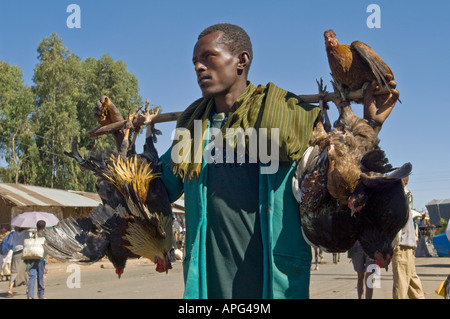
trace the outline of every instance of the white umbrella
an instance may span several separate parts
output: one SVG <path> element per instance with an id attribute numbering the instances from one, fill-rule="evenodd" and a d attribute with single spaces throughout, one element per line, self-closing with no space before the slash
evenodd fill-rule
<path id="1" fill-rule="evenodd" d="M 422 213 L 417 211 L 413 209 L 411 209 L 411 211 L 413 219 L 418 218 L 416 217 L 421 217 L 422 215 Z"/>
<path id="2" fill-rule="evenodd" d="M 50 227 L 56 225 L 60 220 L 54 215 L 50 213 L 42 212 L 25 212 L 20 214 L 13 218 L 11 222 L 11 226 L 21 227 L 25 228 L 29 228 L 36 227 L 36 223 L 40 220 L 44 220 L 46 223 L 46 227 Z"/>

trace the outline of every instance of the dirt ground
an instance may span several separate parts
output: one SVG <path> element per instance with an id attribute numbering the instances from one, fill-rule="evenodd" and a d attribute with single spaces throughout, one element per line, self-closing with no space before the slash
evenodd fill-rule
<path id="1" fill-rule="evenodd" d="M 184 288 L 181 261 L 174 262 L 172 269 L 167 274 L 156 273 L 154 264 L 147 259 L 128 260 L 126 270 L 119 280 L 111 264 L 107 259 L 88 266 L 80 266 L 71 263 L 49 262 L 45 294 L 47 299 L 182 299 Z M 357 299 L 356 286 L 356 274 L 350 261 L 345 254 L 340 254 L 339 263 L 333 263 L 332 254 L 324 254 L 324 263 L 319 265 L 319 269 L 311 271 L 310 294 L 310 299 Z M 426 299 L 444 299 L 434 292 L 441 282 L 445 280 L 450 273 L 450 257 L 421 257 L 416 259 L 416 269 L 422 283 Z M 374 289 L 373 299 L 392 299 L 392 269 L 385 270 L 381 269 L 379 280 L 379 287 Z M 11 299 L 26 299 L 26 286 L 14 287 L 15 296 Z M 0 285 L 0 299 L 6 299 L 9 282 L 2 281 Z M 310 268 L 314 269 L 314 265 Z"/>
<path id="2" fill-rule="evenodd" d="M 182 277 L 182 266 L 180 261 L 175 262 L 168 274 L 155 272 L 156 266 L 147 258 L 128 260 L 126 268 L 119 280 L 112 265 L 106 258 L 92 265 L 81 265 L 69 263 L 50 261 L 47 267 L 48 271 L 45 281 L 45 298 L 50 299 L 140 299 L 144 298 L 155 299 L 166 299 L 181 298 L 184 287 Z M 26 287 L 22 285 L 13 289 L 15 295 L 12 299 L 26 299 Z M 7 297 L 8 282 L 2 281 L 0 285 L 0 299 Z"/>

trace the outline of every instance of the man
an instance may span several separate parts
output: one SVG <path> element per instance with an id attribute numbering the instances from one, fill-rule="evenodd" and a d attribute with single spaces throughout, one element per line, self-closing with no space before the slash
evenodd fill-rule
<path id="1" fill-rule="evenodd" d="M 11 273 L 8 293 L 7 294 L 7 298 L 13 298 L 13 287 L 17 287 L 23 284 L 28 284 L 28 275 L 26 271 L 26 265 L 22 257 L 24 240 L 29 238 L 29 228 L 16 227 L 11 238 L 11 243 L 13 250 L 11 265 Z"/>
<path id="2" fill-rule="evenodd" d="M 183 142 L 189 141 L 189 151 L 180 155 L 179 140 L 174 140 L 171 150 L 161 157 L 164 166 L 162 178 L 173 202 L 184 192 L 186 215 L 186 256 L 184 262 L 185 298 L 309 298 L 311 251 L 301 234 L 298 205 L 292 194 L 291 183 L 296 164 L 306 147 L 319 114 L 317 107 L 303 103 L 293 94 L 276 87 L 273 83 L 256 87 L 246 79 L 252 59 L 252 48 L 250 40 L 245 31 L 238 26 L 227 24 L 218 24 L 207 28 L 200 34 L 193 53 L 193 63 L 203 97 L 188 107 L 178 120 L 177 130 L 191 133 L 183 136 Z M 262 173 L 265 167 L 260 154 L 256 163 L 251 160 L 250 148 L 246 145 L 246 161 L 237 165 L 224 165 L 229 162 L 209 161 L 203 157 L 211 140 L 206 133 L 212 127 L 219 128 L 225 136 L 228 128 L 257 129 L 266 128 L 279 135 L 277 172 L 269 174 Z M 372 96 L 377 84 L 372 84 L 365 95 L 365 114 L 375 130 L 379 130 L 395 104 L 398 97 L 397 92 L 387 96 Z M 200 130 L 202 134 L 200 143 L 197 136 Z"/>
<path id="3" fill-rule="evenodd" d="M 372 276 L 376 261 L 370 258 L 365 254 L 358 241 L 356 241 L 352 248 L 348 252 L 348 256 L 351 260 L 354 269 L 357 273 L 357 291 L 358 299 L 363 299 L 365 295 L 365 299 L 372 299 L 373 295 L 373 287 L 369 283 L 369 279 Z"/>
<path id="4" fill-rule="evenodd" d="M 40 260 L 31 260 L 27 261 L 28 266 L 29 270 L 29 276 L 27 298 L 30 299 L 34 299 L 34 295 L 36 280 L 38 284 L 37 295 L 39 299 L 44 299 L 45 286 L 44 279 L 45 270 L 46 262 L 46 253 L 44 250 L 44 257 Z M 37 231 L 36 236 L 39 238 L 43 238 L 46 225 L 46 222 L 43 220 L 39 220 L 36 225 Z"/>
<path id="5" fill-rule="evenodd" d="M 311 249 L 302 237 L 298 204 L 293 195 L 291 187 L 296 165 L 307 146 L 320 111 L 318 107 L 301 102 L 296 95 L 279 88 L 272 83 L 255 87 L 247 78 L 253 55 L 250 38 L 242 28 L 229 24 L 218 24 L 205 29 L 199 36 L 194 49 L 192 60 L 203 97 L 191 104 L 178 119 L 176 135 L 171 148 L 161 157 L 163 172 L 161 177 L 173 202 L 185 193 L 186 226 L 184 267 L 185 298 L 309 298 Z M 365 113 L 375 129 L 379 129 L 391 111 L 398 97 L 398 93 L 374 97 L 376 84 L 372 84 L 365 95 Z M 236 140 L 231 132 L 243 132 Z M 114 121 L 110 112 L 107 116 L 109 120 Z"/>
<path id="6" fill-rule="evenodd" d="M 409 204 L 409 217 L 408 221 L 402 230 L 400 230 L 394 242 L 394 252 L 392 260 L 393 282 L 393 299 L 404 299 L 408 297 L 411 299 L 424 299 L 424 295 L 422 287 L 421 281 L 416 272 L 415 265 L 415 251 L 417 247 L 417 238 L 411 209 L 412 205 L 412 194 L 406 187 L 410 178 L 408 177 L 402 179 Z"/>

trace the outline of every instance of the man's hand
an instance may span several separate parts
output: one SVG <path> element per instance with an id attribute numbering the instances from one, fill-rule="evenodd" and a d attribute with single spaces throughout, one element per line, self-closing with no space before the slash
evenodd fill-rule
<path id="1" fill-rule="evenodd" d="M 394 107 L 399 97 L 399 93 L 396 89 L 396 83 L 393 79 L 388 77 L 389 84 L 391 88 L 391 93 L 382 95 L 374 95 L 374 93 L 378 88 L 378 83 L 374 80 L 366 89 L 364 95 L 364 117 L 377 133 L 381 130 L 381 126 L 390 114 Z"/>
<path id="2" fill-rule="evenodd" d="M 102 96 L 100 100 L 96 102 L 96 106 L 93 110 L 94 112 L 94 116 L 98 123 L 103 126 L 113 123 L 119 122 L 124 120 L 123 116 L 107 96 Z"/>

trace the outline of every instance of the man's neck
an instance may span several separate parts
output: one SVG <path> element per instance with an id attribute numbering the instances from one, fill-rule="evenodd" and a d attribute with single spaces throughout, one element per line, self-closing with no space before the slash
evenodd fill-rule
<path id="1" fill-rule="evenodd" d="M 225 113 L 227 116 L 230 111 L 234 111 L 235 110 L 234 106 L 236 101 L 240 95 L 244 92 L 247 87 L 247 83 L 245 81 L 244 83 L 240 85 L 233 90 L 223 95 L 216 96 L 215 99 L 215 109 L 216 113 Z"/>

